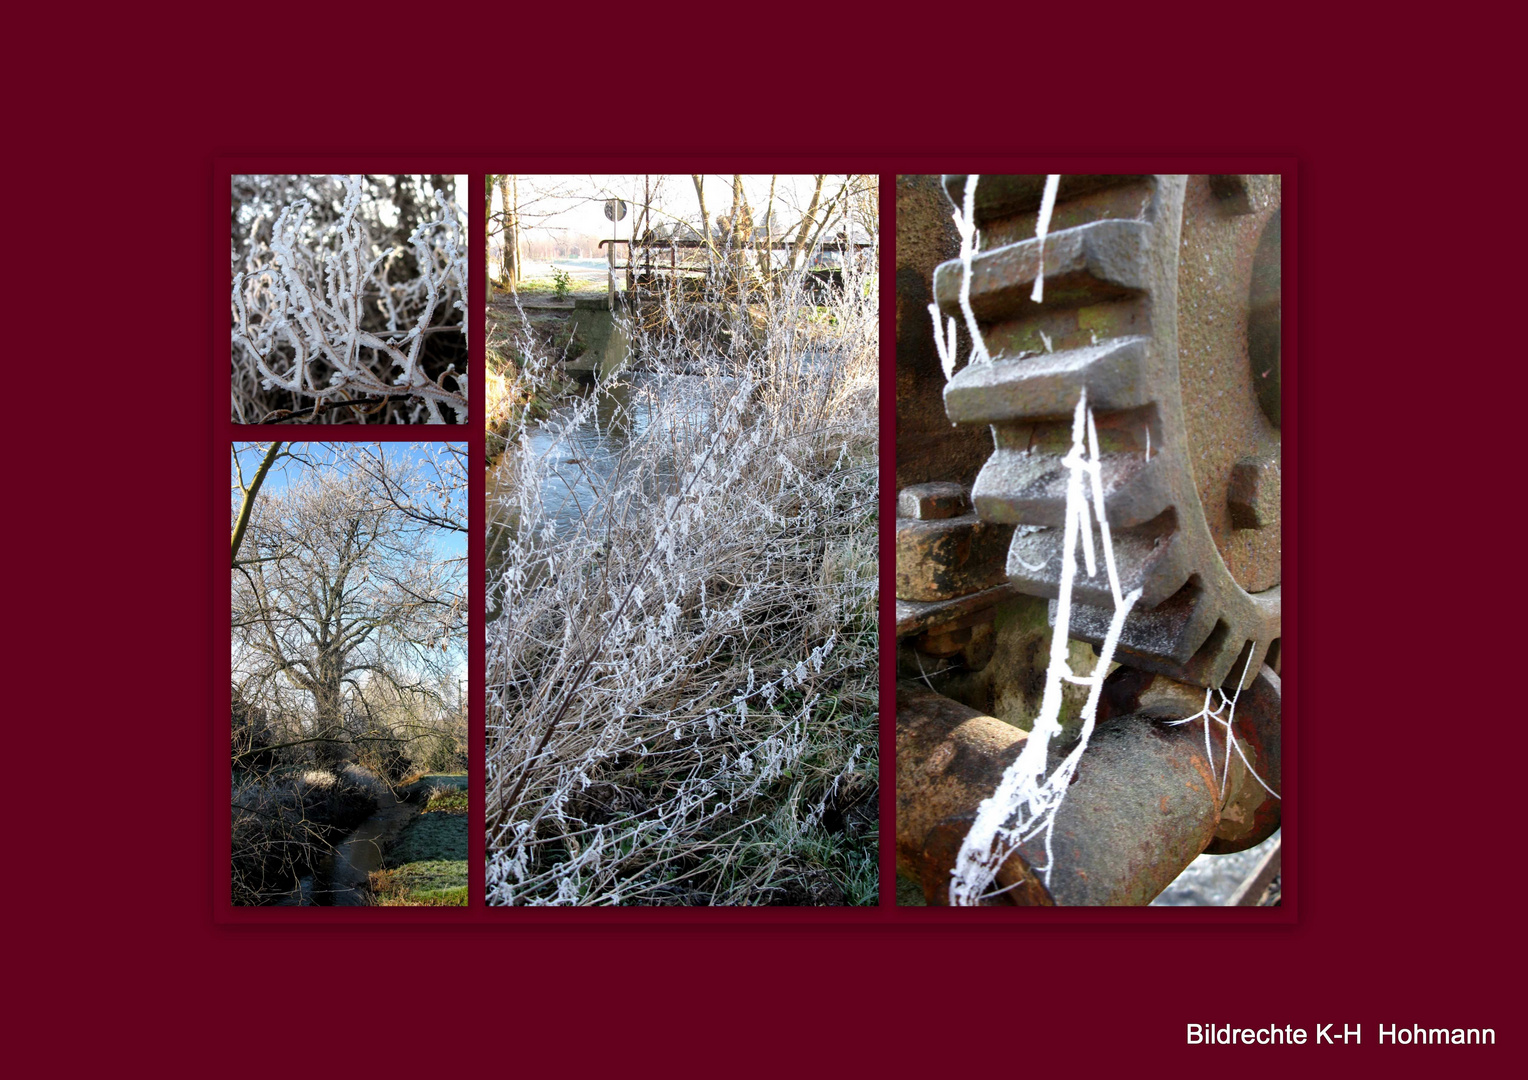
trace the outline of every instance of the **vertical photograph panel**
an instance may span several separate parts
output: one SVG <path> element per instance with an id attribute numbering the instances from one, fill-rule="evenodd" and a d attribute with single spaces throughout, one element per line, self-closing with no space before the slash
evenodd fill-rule
<path id="1" fill-rule="evenodd" d="M 466 443 L 268 443 L 234 443 L 231 464 L 232 567 L 231 647 L 232 903 L 237 906 L 464 906 L 468 901 L 469 784 L 466 590 L 468 519 Z"/>
<path id="2" fill-rule="evenodd" d="M 1281 806 L 1281 178 L 1277 175 L 946 175 L 897 178 L 898 277 L 896 539 L 898 903 L 907 905 L 1206 906 L 1278 904 Z"/>
<path id="3" fill-rule="evenodd" d="M 875 905 L 878 892 L 878 177 L 845 175 L 488 175 L 483 196 L 487 222 L 486 792 L 487 902 L 493 905 Z"/>

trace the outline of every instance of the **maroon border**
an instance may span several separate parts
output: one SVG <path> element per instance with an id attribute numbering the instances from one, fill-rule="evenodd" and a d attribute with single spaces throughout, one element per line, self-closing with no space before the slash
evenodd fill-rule
<path id="1" fill-rule="evenodd" d="M 29 1075 L 89 1075 L 143 1065 L 165 1076 L 248 1075 L 345 1065 L 531 1078 L 595 1073 L 896 1076 L 991 1070 L 1087 1077 L 1377 1071 L 1387 1076 L 1520 1076 L 1519 899 L 1511 884 L 1519 817 L 1513 665 L 1518 353 L 1509 325 L 1521 269 L 1509 158 L 1516 41 L 1503 19 L 1354 9 L 895 7 L 804 12 L 744 9 L 673 13 L 625 7 L 386 11 L 359 13 L 22 9 L 15 18 L 15 206 L 13 363 L 26 396 L 12 465 L 13 629 L 24 646 L 12 727 L 22 737 L 11 894 L 18 1064 Z M 728 151 L 793 149 L 761 159 L 885 173 L 1021 167 L 974 151 L 1030 149 L 1050 163 L 1102 146 L 1125 154 L 1275 153 L 1299 160 L 1298 300 L 1284 315 L 1299 352 L 1299 437 L 1284 446 L 1298 616 L 1286 628 L 1298 690 L 1299 849 L 1299 922 L 1285 925 L 781 924 L 215 925 L 210 905 L 213 776 L 205 771 L 226 650 L 207 622 L 220 594 L 227 403 L 212 391 L 228 344 L 213 331 L 227 300 L 226 264 L 207 267 L 227 199 L 211 180 L 214 158 L 253 149 L 291 161 L 481 163 L 529 148 L 517 170 L 585 170 L 584 145 L 653 172 Z M 1184 1022 L 1365 1025 L 1362 1047 L 1185 1047 Z M 1375 1047 L 1379 1023 L 1496 1027 L 1496 1048 Z M 62 531 L 27 502 L 57 493 Z M 1470 513 L 1502 520 L 1488 532 L 1461 524 Z M 32 392 L 56 374 L 63 398 Z M 123 379 L 130 364 L 159 377 Z"/>
<path id="2" fill-rule="evenodd" d="M 854 62 L 869 79 L 851 131 L 785 96 L 769 104 L 756 143 L 817 149 L 772 161 L 878 173 L 1055 168 L 1064 157 L 1102 169 L 1134 157 L 968 155 L 970 148 L 1112 146 L 1131 153 L 1253 146 L 1297 159 L 1298 221 L 1288 225 L 1300 290 L 1284 319 L 1299 359 L 1284 397 L 1300 428 L 1285 446 L 1291 599 L 1289 680 L 1297 685 L 1298 851 L 1298 922 L 1266 925 L 1161 920 L 1159 925 L 941 919 L 881 911 L 850 921 L 660 921 L 638 911 L 623 920 L 221 924 L 212 911 L 215 771 L 208 773 L 227 639 L 209 623 L 221 597 L 227 402 L 212 389 L 225 356 L 226 266 L 215 259 L 227 198 L 213 181 L 214 156 L 245 146 L 335 153 L 288 162 L 406 161 L 364 151 L 407 144 L 468 175 L 495 158 L 453 155 L 458 148 L 545 145 L 576 116 L 531 114 L 527 98 L 487 97 L 461 120 L 387 129 L 284 127 L 296 91 L 281 79 L 238 84 L 260 107 L 230 108 L 225 86 L 194 49 L 120 68 L 34 151 L 80 162 L 71 190 L 86 237 L 64 251 L 115 259 L 102 228 L 119 231 L 138 260 L 87 284 L 107 310 L 99 326 L 141 330 L 93 348 L 80 392 L 109 396 L 105 422 L 69 401 L 43 419 L 45 470 L 60 452 L 68 470 L 40 473 L 17 455 L 12 477 L 22 497 L 56 487 L 77 513 L 60 537 L 25 519 L 12 540 L 43 552 L 22 571 L 23 708 L 13 726 L 37 745 L 17 762 L 47 776 L 18 807 L 13 918 L 21 1070 L 66 1076 L 143 1063 L 166 1075 L 256 1075 L 329 1063 L 532 1077 L 591 1073 L 898 1076 L 989 1069 L 1085 1076 L 1249 1073 L 1291 1068 L 1410 1075 L 1514 1076 L 1517 913 L 1512 684 L 1488 674 L 1511 650 L 1511 585 L 1438 584 L 1438 568 L 1506 576 L 1518 551 L 1464 533 L 1457 516 L 1476 506 L 1511 521 L 1518 438 L 1509 391 L 1520 363 L 1496 324 L 1517 275 L 1510 217 L 1463 193 L 1441 231 L 1430 216 L 1450 203 L 1452 177 L 1381 172 L 1402 146 L 1433 162 L 1472 161 L 1501 143 L 1488 96 L 1456 110 L 1438 85 L 1476 85 L 1491 59 L 1473 45 L 1435 72 L 1379 83 L 1366 56 L 1395 55 L 1389 37 L 1362 50 L 1294 17 L 1258 64 L 1239 41 L 1166 53 L 1134 39 L 1116 63 L 1014 30 L 1006 43 L 1026 59 L 971 64 L 1005 83 L 960 93 L 931 61 L 903 68 L 869 39 Z M 1364 1025 L 1362 1047 L 1185 1047 L 1185 1022 Z M 1494 1049 L 1375 1047 L 1376 1022 L 1496 1028 Z M 123 426 L 113 419 L 133 390 L 119 378 L 125 363 L 165 365 L 182 379 Z M 34 278 L 48 339 L 23 359 L 70 371 L 55 328 L 95 319 L 61 303 Z M 700 96 L 690 128 L 642 129 L 655 146 L 724 146 L 735 126 L 698 127 L 719 109 Z M 906 41 L 950 64 L 957 38 L 927 30 Z M 525 157 L 528 172 L 589 168 L 586 157 Z M 52 584 L 78 566 L 75 608 L 60 609 Z M 621 159 L 656 170 L 696 160 L 682 152 Z M 57 692 L 30 669 L 64 650 Z M 1171 108 L 1129 94 L 1147 81 L 1175 99 Z M 110 96 L 130 86 L 131 117 L 112 115 Z M 1229 15 L 1217 9 L 1194 24 L 1224 32 Z M 1364 86 L 1364 107 L 1332 89 Z M 1154 27 L 1193 16 L 1143 13 Z M 59 236 L 46 233 L 29 252 L 55 250 Z M 829 138 L 866 152 L 835 157 Z M 249 51 L 272 39 L 240 31 Z"/>

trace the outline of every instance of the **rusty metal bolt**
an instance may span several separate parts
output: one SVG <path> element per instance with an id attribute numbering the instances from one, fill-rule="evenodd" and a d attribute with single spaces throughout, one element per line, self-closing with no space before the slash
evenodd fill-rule
<path id="1" fill-rule="evenodd" d="M 1227 496 L 1228 507 L 1232 524 L 1236 529 L 1261 529 L 1278 525 L 1280 512 L 1281 484 L 1280 461 L 1278 455 L 1246 457 L 1236 462 L 1232 469 Z"/>
<path id="2" fill-rule="evenodd" d="M 896 535 L 896 595 L 899 600 L 926 602 L 947 600 L 997 586 L 1006 581 L 1005 561 L 1014 526 L 981 522 L 973 512 L 956 517 L 934 520 L 898 519 Z"/>
<path id="3" fill-rule="evenodd" d="M 921 520 L 949 519 L 970 513 L 972 509 L 970 494 L 963 485 L 950 482 L 932 482 L 905 487 L 898 494 L 897 513 L 899 517 Z"/>

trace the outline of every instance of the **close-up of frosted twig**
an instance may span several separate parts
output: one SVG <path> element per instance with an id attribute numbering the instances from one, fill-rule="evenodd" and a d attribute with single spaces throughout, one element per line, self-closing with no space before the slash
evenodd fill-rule
<path id="1" fill-rule="evenodd" d="M 401 177 L 394 178 L 390 198 L 372 177 L 350 176 L 317 178 L 235 177 L 235 261 L 231 283 L 233 420 L 239 423 L 462 423 L 469 416 L 465 333 L 467 265 L 464 226 L 451 192 L 426 187 L 422 199 Z M 395 233 L 399 243 L 383 242 Z"/>

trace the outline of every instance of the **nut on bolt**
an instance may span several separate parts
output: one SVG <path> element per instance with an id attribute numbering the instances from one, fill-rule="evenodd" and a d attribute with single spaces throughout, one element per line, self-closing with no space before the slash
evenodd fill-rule
<path id="1" fill-rule="evenodd" d="M 1006 552 L 1014 527 L 981 521 L 973 511 L 969 493 L 961 484 L 941 483 L 918 484 L 902 490 L 898 495 L 896 593 L 898 600 L 923 602 L 944 601 L 993 587 L 1005 581 Z"/>
<path id="2" fill-rule="evenodd" d="M 1267 456 L 1249 456 L 1237 461 L 1232 469 L 1227 495 L 1228 507 L 1232 524 L 1236 529 L 1261 529 L 1276 525 L 1279 520 L 1281 492 L 1280 459 L 1276 454 Z"/>
<path id="3" fill-rule="evenodd" d="M 905 487 L 898 494 L 897 517 L 924 520 L 949 519 L 971 513 L 972 505 L 969 493 L 963 485 L 951 482 L 932 482 Z"/>

